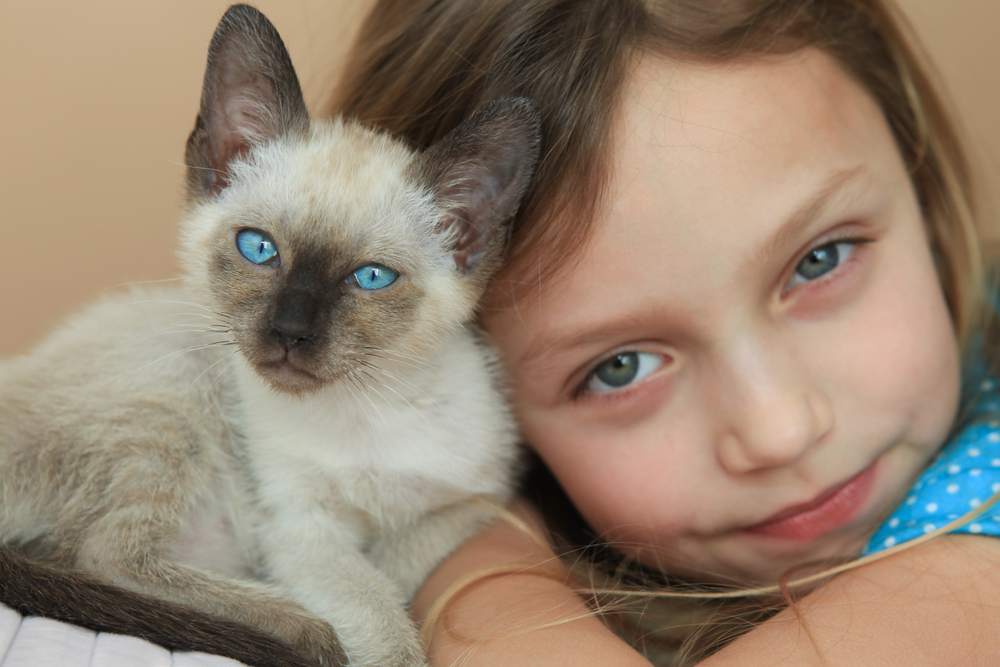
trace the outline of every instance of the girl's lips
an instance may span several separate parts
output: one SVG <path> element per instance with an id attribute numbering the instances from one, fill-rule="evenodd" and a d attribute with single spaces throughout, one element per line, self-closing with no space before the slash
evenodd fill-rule
<path id="1" fill-rule="evenodd" d="M 812 501 L 783 510 L 761 523 L 747 528 L 746 531 L 754 534 L 777 538 L 806 541 L 818 538 L 829 533 L 853 519 L 866 503 L 870 495 L 875 477 L 877 461 L 846 482 L 825 492 Z"/>

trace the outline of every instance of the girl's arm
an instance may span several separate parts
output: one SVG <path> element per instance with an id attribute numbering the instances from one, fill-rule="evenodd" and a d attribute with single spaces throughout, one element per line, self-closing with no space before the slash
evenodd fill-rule
<path id="1" fill-rule="evenodd" d="M 943 537 L 840 575 L 799 602 L 800 618 L 791 610 L 783 611 L 703 663 L 705 667 L 776 665 L 893 665 L 936 664 L 963 665 L 990 664 L 1000 652 L 1000 539 L 962 535 Z M 568 579 L 518 574 L 493 577 L 478 583 L 452 602 L 446 622 L 436 624 L 430 648 L 431 665 L 473 667 L 555 665 L 632 667 L 649 663 L 586 611 Z M 494 566 L 552 558 L 550 554 L 513 526 L 499 520 L 451 556 L 432 576 L 414 602 L 414 613 L 421 619 L 439 595 L 460 578 Z M 516 504 L 514 513 L 531 523 L 538 520 L 527 504 Z M 583 615 L 574 621 L 534 630 L 544 624 Z M 445 630 L 449 621 L 458 639 Z M 499 636 L 486 642 L 475 639 Z"/>
<path id="2" fill-rule="evenodd" d="M 422 621 L 433 604 L 453 583 L 466 576 L 511 563 L 544 563 L 540 570 L 557 573 L 555 577 L 532 574 L 503 574 L 480 580 L 450 602 L 446 613 L 434 627 L 429 651 L 430 665 L 445 667 L 511 667 L 539 665 L 650 667 L 650 663 L 616 636 L 594 615 L 574 592 L 568 577 L 557 576 L 562 571 L 551 550 L 541 547 L 521 530 L 502 520 L 497 520 L 453 554 L 430 577 L 414 601 L 413 614 Z M 528 503 L 518 500 L 511 508 L 513 513 L 543 534 L 537 515 Z M 457 639 L 445 629 L 450 626 L 456 636 L 473 638 L 469 641 Z M 557 623 L 551 627 L 543 628 L 547 623 Z M 563 623 L 568 618 L 577 619 Z"/>
<path id="3" fill-rule="evenodd" d="M 806 625 L 790 610 L 786 610 L 706 661 L 705 667 L 776 665 L 993 665 L 1000 654 L 1000 538 L 950 534 L 842 574 L 804 599 L 799 606 Z M 817 646 L 826 662 L 818 657 Z"/>

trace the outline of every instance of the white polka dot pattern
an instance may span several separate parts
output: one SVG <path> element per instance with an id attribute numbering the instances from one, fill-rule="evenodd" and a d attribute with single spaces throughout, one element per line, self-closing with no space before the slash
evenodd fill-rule
<path id="1" fill-rule="evenodd" d="M 977 423 L 965 429 L 945 447 L 914 485 L 906 499 L 872 537 L 863 555 L 872 554 L 933 531 L 978 507 L 1000 490 L 1000 420 L 984 423 Z M 1000 502 L 975 519 L 953 532 L 1000 536 Z"/>

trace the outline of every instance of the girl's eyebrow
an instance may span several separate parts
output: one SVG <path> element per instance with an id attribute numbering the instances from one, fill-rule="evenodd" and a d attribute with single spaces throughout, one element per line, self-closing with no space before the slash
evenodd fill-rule
<path id="1" fill-rule="evenodd" d="M 554 353 L 564 355 L 578 348 L 588 347 L 618 339 L 628 333 L 643 329 L 656 319 L 655 314 L 647 311 L 634 313 L 613 321 L 599 323 L 593 326 L 563 336 L 558 334 L 554 336 L 536 338 L 518 360 L 519 365 L 530 364 L 533 368 L 538 360 Z M 543 364 L 537 369 L 541 372 L 547 372 L 547 365 Z"/>
<path id="2" fill-rule="evenodd" d="M 814 194 L 793 211 L 786 221 L 766 239 L 741 267 L 741 274 L 760 266 L 775 254 L 780 254 L 787 245 L 796 241 L 843 189 L 856 183 L 870 181 L 870 175 L 865 164 L 835 171 L 828 177 Z"/>

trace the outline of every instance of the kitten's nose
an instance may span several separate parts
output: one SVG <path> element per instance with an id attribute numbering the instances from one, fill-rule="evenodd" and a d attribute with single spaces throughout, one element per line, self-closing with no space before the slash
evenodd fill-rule
<path id="1" fill-rule="evenodd" d="M 313 340 L 316 336 L 318 328 L 317 323 L 320 310 L 319 298 L 308 292 L 297 289 L 292 289 L 281 293 L 278 298 L 277 309 L 271 323 L 271 332 L 280 346 L 287 350 L 299 347 Z"/>

